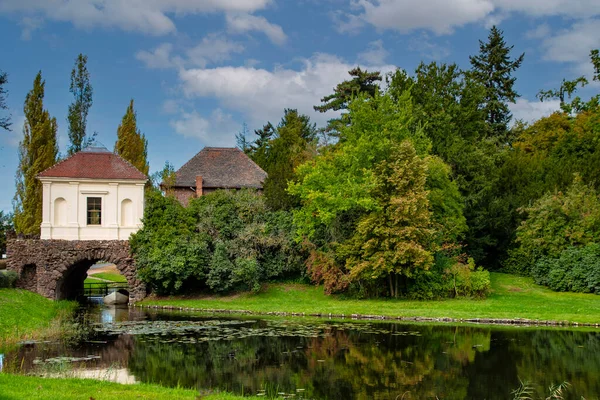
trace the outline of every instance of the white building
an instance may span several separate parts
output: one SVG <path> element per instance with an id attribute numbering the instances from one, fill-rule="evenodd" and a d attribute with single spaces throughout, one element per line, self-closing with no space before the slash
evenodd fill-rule
<path id="1" fill-rule="evenodd" d="M 144 186 L 148 178 L 124 159 L 102 147 L 90 147 L 60 162 L 39 174 L 38 179 L 43 183 L 43 210 L 40 239 L 89 240 L 127 240 L 129 236 L 140 228 L 144 207 Z"/>

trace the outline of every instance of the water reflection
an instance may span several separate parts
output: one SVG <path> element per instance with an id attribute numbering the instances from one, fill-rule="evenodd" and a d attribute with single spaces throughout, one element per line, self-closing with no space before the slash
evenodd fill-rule
<path id="1" fill-rule="evenodd" d="M 72 346 L 43 344 L 21 348 L 15 353 L 8 354 L 4 365 L 21 366 L 26 371 L 34 370 L 56 356 L 86 357 L 91 355 L 100 357 L 74 363 L 87 376 L 128 382 L 139 381 L 171 386 L 196 387 L 200 389 L 215 388 L 241 393 L 256 393 L 265 387 L 288 393 L 301 393 L 305 398 L 324 399 L 393 399 L 399 396 L 405 399 L 511 399 L 510 391 L 519 386 L 519 379 L 530 381 L 544 394 L 549 384 L 569 381 L 573 386 L 569 398 L 597 399 L 600 392 L 600 334 L 594 331 L 552 330 L 439 325 L 413 325 L 382 323 L 357 323 L 316 320 L 247 319 L 239 320 L 179 313 L 145 312 L 135 309 L 119 308 L 100 311 L 96 320 L 109 324 L 114 332 L 132 332 L 115 335 L 100 335 L 90 342 Z M 121 321 L 148 321 L 144 323 L 118 323 Z"/>

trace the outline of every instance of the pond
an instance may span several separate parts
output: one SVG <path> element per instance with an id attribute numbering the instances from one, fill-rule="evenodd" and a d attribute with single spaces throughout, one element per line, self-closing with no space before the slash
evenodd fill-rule
<path id="1" fill-rule="evenodd" d="M 3 357 L 4 369 L 51 374 L 68 371 L 75 376 L 106 378 L 128 383 L 141 382 L 197 388 L 201 391 L 219 389 L 247 395 L 263 394 L 308 399 L 512 399 L 511 391 L 519 387 L 520 380 L 530 382 L 542 395 L 550 385 L 567 381 L 572 385 L 568 399 L 597 399 L 600 392 L 600 331 L 544 329 L 463 325 L 430 325 L 315 319 L 296 317 L 288 319 L 250 318 L 122 308 L 97 307 L 89 319 L 96 334 L 90 340 L 73 345 L 61 343 L 42 343 L 25 345 Z"/>

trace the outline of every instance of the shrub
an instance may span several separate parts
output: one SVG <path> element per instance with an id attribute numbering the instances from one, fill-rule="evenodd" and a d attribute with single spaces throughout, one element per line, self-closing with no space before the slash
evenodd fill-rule
<path id="1" fill-rule="evenodd" d="M 550 193 L 542 197 L 530 207 L 523 210 L 528 216 L 517 230 L 517 247 L 510 251 L 507 266 L 510 271 L 529 274 L 536 263 L 543 258 L 557 259 L 565 249 L 573 246 L 578 247 L 600 240 L 600 200 L 595 190 L 583 183 L 577 175 L 573 183 L 565 192 Z"/>
<path id="2" fill-rule="evenodd" d="M 16 281 L 18 277 L 17 273 L 13 271 L 8 271 L 2 270 L 4 271 L 0 271 L 0 288 L 13 288 L 15 285 Z"/>
<path id="3" fill-rule="evenodd" d="M 469 258 L 467 264 L 462 263 L 453 258 L 438 253 L 435 264 L 429 271 L 424 271 L 409 281 L 407 296 L 414 299 L 431 299 L 453 297 L 469 297 L 482 298 L 487 296 L 491 287 L 491 284 L 489 271 L 485 270 L 481 267 L 476 267 L 473 259 Z"/>
<path id="4" fill-rule="evenodd" d="M 148 196 L 143 228 L 132 237 L 131 243 L 138 267 L 140 278 L 160 294 L 173 294 L 188 290 L 208 289 L 215 292 L 226 292 L 234 290 L 259 290 L 261 283 L 271 279 L 288 278 L 294 275 L 299 275 L 302 268 L 303 256 L 299 245 L 293 239 L 295 234 L 292 216 L 287 212 L 274 212 L 267 209 L 264 197 L 248 190 L 236 191 L 217 191 L 191 201 L 189 207 L 185 208 L 172 198 L 154 192 Z"/>
<path id="5" fill-rule="evenodd" d="M 600 245 L 595 243 L 591 243 L 585 246 L 576 247 L 572 246 L 563 251 L 558 258 L 548 257 L 544 257 L 538 260 L 532 269 L 532 274 L 536 283 L 547 286 L 553 290 L 558 291 L 566 291 L 586 293 L 595 293 L 600 294 Z"/>
<path id="6" fill-rule="evenodd" d="M 7 267 L 7 261 L 5 260 L 0 259 L 0 270 L 5 270 Z"/>

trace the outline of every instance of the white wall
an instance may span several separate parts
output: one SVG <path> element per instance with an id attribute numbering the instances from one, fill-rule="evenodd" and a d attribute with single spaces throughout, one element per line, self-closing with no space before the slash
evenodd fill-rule
<path id="1" fill-rule="evenodd" d="M 141 228 L 141 223 L 144 207 L 144 181 L 133 180 L 111 181 L 84 179 L 74 180 L 66 178 L 41 178 L 43 186 L 43 215 L 41 227 L 41 239 L 90 240 L 127 240 L 131 234 Z M 87 197 L 98 197 L 102 199 L 101 216 L 101 225 L 87 225 Z"/>

